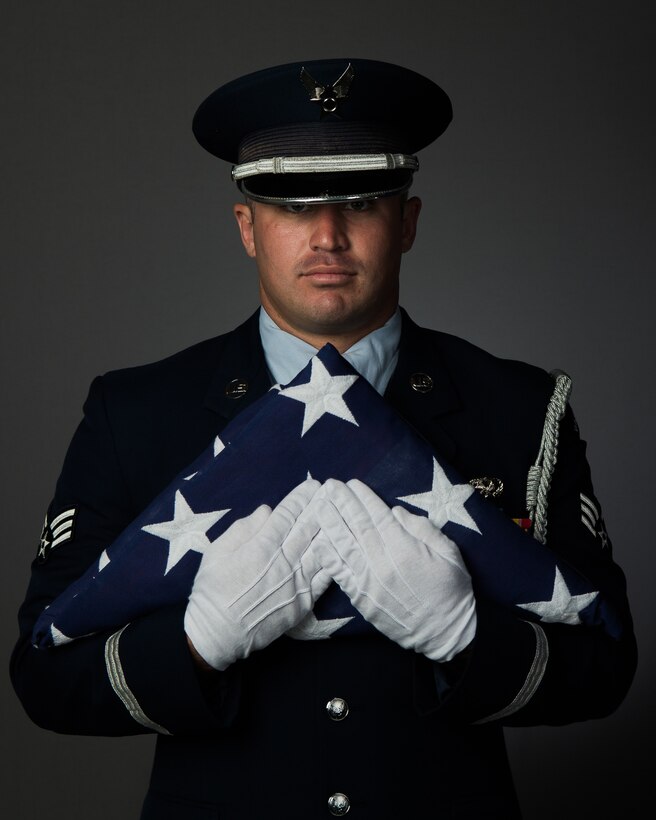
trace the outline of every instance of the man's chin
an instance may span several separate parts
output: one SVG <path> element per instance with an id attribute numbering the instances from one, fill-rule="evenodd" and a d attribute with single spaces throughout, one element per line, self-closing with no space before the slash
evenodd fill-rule
<path id="1" fill-rule="evenodd" d="M 343 339 L 348 336 L 352 339 L 351 344 L 376 329 L 383 326 L 394 312 L 395 306 L 388 311 L 384 311 L 374 314 L 369 311 L 361 311 L 351 307 L 339 309 L 335 308 L 331 310 L 326 309 L 314 312 L 304 324 L 303 329 L 305 333 L 316 337 L 325 337 L 327 342 L 334 338 Z"/>

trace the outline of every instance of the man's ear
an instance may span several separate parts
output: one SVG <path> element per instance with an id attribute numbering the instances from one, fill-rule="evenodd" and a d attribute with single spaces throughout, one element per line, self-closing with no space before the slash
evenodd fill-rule
<path id="1" fill-rule="evenodd" d="M 413 246 L 416 235 L 418 220 L 422 205 L 421 199 L 415 196 L 413 196 L 406 201 L 403 207 L 401 248 L 403 253 L 409 251 Z"/>
<path id="2" fill-rule="evenodd" d="M 245 203 L 236 203 L 233 207 L 233 212 L 238 224 L 242 243 L 249 257 L 255 258 L 256 254 L 254 238 L 254 215 L 251 207 Z"/>

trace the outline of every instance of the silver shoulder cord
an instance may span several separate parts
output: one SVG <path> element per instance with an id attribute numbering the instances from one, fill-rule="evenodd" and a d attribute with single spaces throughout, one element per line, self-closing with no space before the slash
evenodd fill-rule
<path id="1" fill-rule="evenodd" d="M 572 380 L 565 372 L 555 370 L 550 373 L 555 380 L 555 387 L 547 408 L 540 449 L 535 464 L 530 467 L 527 480 L 526 500 L 529 517 L 533 524 L 533 537 L 541 543 L 546 544 L 548 495 L 558 455 L 559 424 L 564 415 L 572 388 Z"/>

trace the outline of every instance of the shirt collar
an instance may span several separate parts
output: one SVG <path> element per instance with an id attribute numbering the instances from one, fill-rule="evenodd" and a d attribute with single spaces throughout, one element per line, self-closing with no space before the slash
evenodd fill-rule
<path id="1" fill-rule="evenodd" d="M 399 307 L 386 323 L 358 341 L 341 355 L 382 395 L 385 390 L 397 363 L 402 321 Z M 267 366 L 274 382 L 281 384 L 287 384 L 301 371 L 318 351 L 315 347 L 278 327 L 265 310 L 260 307 L 259 328 Z"/>

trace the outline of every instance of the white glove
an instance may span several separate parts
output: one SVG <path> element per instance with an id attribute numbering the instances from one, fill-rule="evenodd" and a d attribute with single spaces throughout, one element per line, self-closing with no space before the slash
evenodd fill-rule
<path id="1" fill-rule="evenodd" d="M 425 655 L 435 661 L 449 661 L 470 643 L 476 631 L 476 611 L 471 579 L 456 545 L 425 517 L 414 515 L 401 507 L 389 508 L 368 486 L 357 480 L 344 483 L 330 479 L 312 503 L 323 532 L 332 543 L 332 550 L 321 545 L 323 565 L 365 618 L 386 636 L 400 645 Z"/>
<path id="2" fill-rule="evenodd" d="M 185 632 L 199 655 L 214 669 L 223 670 L 239 658 L 246 658 L 252 651 L 264 648 L 304 618 L 330 583 L 330 576 L 322 569 L 319 555 L 312 542 L 320 529 L 308 505 L 320 486 L 319 482 L 308 479 L 293 490 L 272 510 L 267 506 L 258 507 L 249 517 L 237 521 L 213 543 L 204 554 L 191 591 L 184 621 Z"/>

